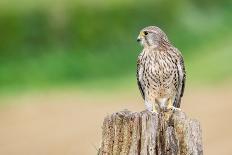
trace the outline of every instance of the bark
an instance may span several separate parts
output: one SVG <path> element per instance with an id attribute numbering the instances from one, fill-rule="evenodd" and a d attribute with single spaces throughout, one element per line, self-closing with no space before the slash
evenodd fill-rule
<path id="1" fill-rule="evenodd" d="M 203 153 L 202 139 L 200 123 L 196 120 L 188 118 L 185 113 L 181 111 L 169 112 L 163 112 L 159 114 L 155 114 L 148 111 L 136 112 L 125 111 L 121 111 L 105 117 L 103 124 L 102 139 L 101 145 L 98 151 L 98 155 L 202 155 Z"/>

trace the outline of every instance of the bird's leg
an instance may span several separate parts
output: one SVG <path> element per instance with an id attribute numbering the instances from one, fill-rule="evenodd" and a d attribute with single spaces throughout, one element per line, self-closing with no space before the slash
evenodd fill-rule
<path id="1" fill-rule="evenodd" d="M 172 110 L 173 108 L 173 103 L 171 98 L 168 99 L 167 110 Z"/>
<path id="2" fill-rule="evenodd" d="M 172 116 L 173 112 L 173 106 L 174 108 L 172 100 L 170 97 L 167 101 L 165 110 L 164 117 L 166 121 L 169 121 L 171 116 Z"/>

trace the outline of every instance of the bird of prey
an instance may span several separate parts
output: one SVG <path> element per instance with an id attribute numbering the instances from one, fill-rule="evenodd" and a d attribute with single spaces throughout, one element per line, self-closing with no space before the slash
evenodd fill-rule
<path id="1" fill-rule="evenodd" d="M 161 111 L 174 110 L 180 110 L 181 99 L 184 93 L 185 81 L 186 76 L 184 63 L 183 58 L 179 50 L 173 46 L 169 40 L 164 32 L 159 28 L 155 26 L 148 26 L 141 30 L 137 39 L 138 43 L 139 41 L 143 47 L 143 51 L 139 54 L 137 64 L 137 82 L 142 96 L 145 102 L 146 109 L 153 112 L 158 113 Z"/>

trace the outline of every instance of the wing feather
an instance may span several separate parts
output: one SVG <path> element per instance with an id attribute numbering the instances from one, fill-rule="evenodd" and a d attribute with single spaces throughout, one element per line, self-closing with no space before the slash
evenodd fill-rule
<path id="1" fill-rule="evenodd" d="M 174 103 L 174 107 L 180 108 L 181 100 L 182 97 L 184 93 L 185 85 L 186 77 L 186 73 L 184 63 L 183 56 L 182 58 L 181 53 L 179 56 L 179 60 L 177 64 L 178 71 L 179 85 L 178 84 L 177 92 Z"/>
<path id="2" fill-rule="evenodd" d="M 141 77 L 140 72 L 142 68 L 140 67 L 142 67 L 140 63 L 140 55 L 137 62 L 137 71 L 136 75 L 137 79 L 137 83 L 141 94 L 144 100 L 145 98 L 145 96 L 143 88 L 139 77 L 140 75 Z"/>

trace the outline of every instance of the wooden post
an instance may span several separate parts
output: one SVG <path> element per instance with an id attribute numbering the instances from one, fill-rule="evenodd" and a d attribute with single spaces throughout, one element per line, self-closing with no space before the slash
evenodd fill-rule
<path id="1" fill-rule="evenodd" d="M 102 138 L 101 146 L 98 151 L 98 155 L 203 155 L 203 151 L 201 131 L 200 123 L 196 120 L 188 118 L 184 112 L 180 111 L 170 112 L 166 112 L 158 114 L 155 114 L 148 111 L 136 112 L 132 112 L 125 110 L 105 117 L 103 125 Z"/>

